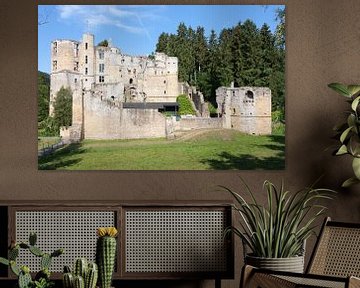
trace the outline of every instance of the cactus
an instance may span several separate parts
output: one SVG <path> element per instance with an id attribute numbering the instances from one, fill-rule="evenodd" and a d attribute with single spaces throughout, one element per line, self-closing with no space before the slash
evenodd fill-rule
<path id="1" fill-rule="evenodd" d="M 66 288 L 73 288 L 74 286 L 74 277 L 72 273 L 68 272 L 66 273 L 64 273 L 62 278 L 63 282 L 63 287 Z"/>
<path id="2" fill-rule="evenodd" d="M 15 261 L 19 254 L 19 246 L 16 245 L 16 246 L 8 251 L 8 254 L 9 260 L 13 260 Z"/>
<path id="3" fill-rule="evenodd" d="M 29 236 L 29 243 L 31 246 L 35 246 L 37 241 L 37 237 L 36 233 L 32 232 L 31 232 Z"/>
<path id="4" fill-rule="evenodd" d="M 29 271 L 26 272 L 22 270 L 19 275 L 18 282 L 18 284 L 19 288 L 28 288 L 32 282 L 32 279 L 30 274 Z M 27 270 L 29 270 L 28 268 Z"/>
<path id="5" fill-rule="evenodd" d="M 51 264 L 52 258 L 50 254 L 44 253 L 42 257 L 41 258 L 41 264 L 40 262 L 41 269 L 45 269 L 45 268 L 49 269 Z"/>
<path id="6" fill-rule="evenodd" d="M 75 261 L 74 272 L 75 276 L 81 276 L 84 280 L 86 274 L 88 263 L 86 258 L 79 258 Z"/>
<path id="7" fill-rule="evenodd" d="M 82 276 L 77 275 L 77 276 L 74 277 L 73 287 L 76 288 L 85 288 L 85 285 L 84 280 Z"/>
<path id="8" fill-rule="evenodd" d="M 97 281 L 98 277 L 98 267 L 96 263 L 89 263 L 87 273 L 86 271 L 85 284 L 85 288 L 95 288 L 96 286 Z"/>
<path id="9" fill-rule="evenodd" d="M 83 258 L 77 258 L 74 264 L 74 273 L 71 273 L 71 270 L 69 266 L 64 266 L 63 280 L 63 284 L 64 288 L 78 288 L 74 285 L 76 280 L 78 286 L 84 285 L 83 288 L 95 288 L 96 286 L 98 275 L 98 269 L 96 263 L 92 263 L 86 264 L 88 263 L 87 259 Z M 80 278 L 81 278 L 83 283 L 82 284 Z"/>
<path id="10" fill-rule="evenodd" d="M 99 283 L 100 288 L 110 288 L 111 286 L 112 276 L 114 269 L 116 254 L 116 238 L 117 232 L 116 228 L 112 227 L 108 227 L 106 228 L 98 228 L 97 233 L 99 237 L 97 240 L 96 255 L 97 264 L 99 269 Z"/>
<path id="11" fill-rule="evenodd" d="M 63 249 L 59 249 L 50 254 L 45 253 L 35 246 L 37 237 L 35 233 L 30 233 L 29 240 L 29 244 L 23 242 L 17 243 L 15 241 L 11 241 L 8 253 L 8 259 L 0 257 L 0 263 L 10 266 L 12 271 L 18 278 L 18 284 L 19 288 L 40 287 L 39 285 L 49 285 L 53 282 L 50 282 L 50 273 L 49 268 L 53 257 L 59 256 L 63 253 Z M 20 249 L 28 250 L 29 252 L 38 257 L 41 257 L 41 271 L 38 272 L 35 277 L 35 281 L 32 280 L 29 267 L 25 266 L 19 267 L 16 262 Z"/>
<path id="12" fill-rule="evenodd" d="M 37 247 L 35 246 L 31 246 L 28 248 L 31 253 L 36 256 L 39 257 L 43 256 L 44 253 Z"/>

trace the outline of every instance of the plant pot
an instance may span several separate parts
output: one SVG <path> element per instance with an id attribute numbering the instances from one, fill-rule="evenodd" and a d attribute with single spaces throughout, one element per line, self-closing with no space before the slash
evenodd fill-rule
<path id="1" fill-rule="evenodd" d="M 269 258 L 257 257 L 249 255 L 246 255 L 245 260 L 245 264 L 253 266 L 259 268 L 272 270 L 277 271 L 295 272 L 299 273 L 303 273 L 304 271 L 304 256 L 298 256 L 286 258 Z"/>

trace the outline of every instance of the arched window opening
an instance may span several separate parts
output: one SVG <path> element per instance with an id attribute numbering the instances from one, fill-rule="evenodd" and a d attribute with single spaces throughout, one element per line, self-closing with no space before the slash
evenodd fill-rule
<path id="1" fill-rule="evenodd" d="M 254 99 L 254 93 L 252 91 L 248 90 L 245 95 L 250 99 Z"/>

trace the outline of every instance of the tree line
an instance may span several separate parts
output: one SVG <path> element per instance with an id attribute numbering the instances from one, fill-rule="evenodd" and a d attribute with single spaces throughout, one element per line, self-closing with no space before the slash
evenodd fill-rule
<path id="1" fill-rule="evenodd" d="M 208 37 L 205 36 L 205 29 L 200 26 L 195 29 L 182 23 L 179 24 L 176 34 L 162 33 L 159 37 L 156 46 L 156 52 L 163 52 L 170 56 L 178 57 L 179 63 L 178 72 L 180 81 L 186 81 L 192 85 L 196 85 L 203 93 L 206 100 L 216 105 L 215 90 L 221 86 L 228 86 L 234 81 L 235 87 L 248 86 L 262 86 L 269 87 L 272 91 L 272 109 L 277 112 L 279 117 L 284 119 L 285 93 L 284 89 L 285 55 L 285 10 L 279 9 L 275 16 L 279 23 L 275 32 L 272 33 L 269 26 L 265 23 L 259 30 L 253 21 L 249 20 L 230 28 L 223 28 L 218 36 L 213 29 Z"/>

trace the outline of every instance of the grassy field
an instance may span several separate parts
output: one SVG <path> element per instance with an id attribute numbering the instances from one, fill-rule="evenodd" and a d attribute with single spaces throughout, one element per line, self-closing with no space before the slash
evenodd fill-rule
<path id="1" fill-rule="evenodd" d="M 52 155 L 39 158 L 39 169 L 82 170 L 230 170 L 243 169 L 247 170 L 260 169 L 280 170 L 285 168 L 285 135 L 257 136 L 247 135 L 231 130 L 213 130 L 200 132 L 183 136 L 174 140 L 158 139 L 124 140 L 102 140 L 94 141 L 86 140 L 79 144 L 72 144 L 59 149 Z"/>

